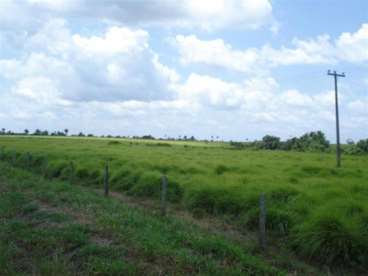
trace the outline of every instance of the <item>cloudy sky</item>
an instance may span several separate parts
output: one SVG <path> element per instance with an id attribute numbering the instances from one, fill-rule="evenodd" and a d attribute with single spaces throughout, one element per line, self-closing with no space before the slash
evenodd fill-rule
<path id="1" fill-rule="evenodd" d="M 322 130 L 334 141 L 334 110 L 333 79 L 326 74 L 328 69 L 346 72 L 347 78 L 339 79 L 342 134 L 343 139 L 368 138 L 368 2 L 364 0 L 339 1 L 333 0 L 179 0 L 0 0 L 0 127 L 17 131 L 38 128 L 52 130 L 68 128 L 72 134 L 81 131 L 94 134 L 175 136 L 184 135 L 207 138 L 213 135 L 229 140 L 259 139 L 266 134 L 273 134 L 286 138 L 314 130 Z"/>

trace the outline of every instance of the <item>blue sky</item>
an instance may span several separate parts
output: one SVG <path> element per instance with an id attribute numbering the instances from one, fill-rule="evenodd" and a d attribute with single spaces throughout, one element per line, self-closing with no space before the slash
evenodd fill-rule
<path id="1" fill-rule="evenodd" d="M 193 135 L 199 138 L 218 136 L 226 140 L 258 139 L 269 133 L 285 138 L 316 130 L 323 130 L 331 141 L 335 141 L 333 79 L 326 74 L 328 69 L 346 72 L 347 77 L 339 80 L 341 112 L 342 140 L 368 138 L 368 2 L 361 0 L 348 1 L 284 0 L 139 0 L 0 0 L 0 93 L 2 97 L 0 112 L 0 126 L 17 131 L 40 128 L 52 131 L 67 128 L 73 133 L 81 131 L 94 134 L 176 136 Z"/>

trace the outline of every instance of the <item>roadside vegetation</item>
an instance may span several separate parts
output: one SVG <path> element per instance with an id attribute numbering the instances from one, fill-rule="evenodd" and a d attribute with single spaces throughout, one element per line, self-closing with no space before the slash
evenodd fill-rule
<path id="1" fill-rule="evenodd" d="M 213 275 L 286 275 L 286 270 L 275 266 L 264 260 L 257 252 L 251 244 L 237 243 L 228 239 L 222 235 L 210 233 L 192 224 L 188 224 L 173 217 L 164 218 L 139 208 L 133 208 L 114 198 L 106 198 L 92 190 L 60 181 L 50 181 L 0 162 L 0 275 L 154 275 L 186 275 L 190 274 Z"/>
<path id="2" fill-rule="evenodd" d="M 83 185 L 89 188 L 102 188 L 103 172 L 104 165 L 108 160 L 111 173 L 111 189 L 131 196 L 158 199 L 160 191 L 160 178 L 164 173 L 169 179 L 168 200 L 182 208 L 188 210 L 198 217 L 204 217 L 208 215 L 219 217 L 245 231 L 254 231 L 258 224 L 258 200 L 261 193 L 265 193 L 267 209 L 267 232 L 286 244 L 288 248 L 304 258 L 320 265 L 351 268 L 367 272 L 368 256 L 368 168 L 368 155 L 344 155 L 342 169 L 335 169 L 335 155 L 328 151 L 309 151 L 259 150 L 250 149 L 236 150 L 233 145 L 224 143 L 178 142 L 169 142 L 169 146 L 164 146 L 165 141 L 136 141 L 120 139 L 70 138 L 0 137 L 0 158 L 15 166 L 26 168 L 47 178 L 65 180 Z M 309 145 L 314 149 L 319 147 L 313 140 L 322 136 L 317 134 L 299 138 L 293 145 L 298 145 L 298 141 L 313 141 Z M 275 142 L 268 137 L 264 142 Z"/>

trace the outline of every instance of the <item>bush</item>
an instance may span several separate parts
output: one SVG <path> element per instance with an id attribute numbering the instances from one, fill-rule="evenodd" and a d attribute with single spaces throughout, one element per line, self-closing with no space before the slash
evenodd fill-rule
<path id="1" fill-rule="evenodd" d="M 367 260 L 368 246 L 368 242 L 367 235 L 362 235 L 363 230 L 356 221 L 346 220 L 340 215 L 324 209 L 323 211 L 294 229 L 292 237 L 292 244 L 298 252 L 310 258 L 318 260 L 323 263 L 328 264 L 344 264 L 346 265 L 356 263 L 364 264 L 364 259 Z"/>
<path id="2" fill-rule="evenodd" d="M 230 146 L 236 149 L 242 149 L 246 148 L 246 144 L 241 142 L 238 142 L 230 141 Z"/>
<path id="3" fill-rule="evenodd" d="M 137 182 L 133 185 L 132 186 L 128 192 L 129 195 L 142 196 L 154 196 L 158 197 L 160 192 L 160 174 L 155 172 L 145 172 L 139 178 Z"/>
<path id="4" fill-rule="evenodd" d="M 141 171 L 137 171 L 133 170 L 130 166 L 124 166 L 124 167 L 117 171 L 112 171 L 113 175 L 112 173 L 110 180 L 112 188 L 113 187 L 118 190 L 123 191 L 127 191 L 131 189 L 138 181 L 140 177 L 141 173 Z"/>
<path id="5" fill-rule="evenodd" d="M 358 151 L 358 152 L 363 153 L 368 153 L 368 139 L 364 139 L 366 140 L 361 140 L 357 142 L 356 147 Z"/>
<path id="6" fill-rule="evenodd" d="M 112 141 L 110 141 L 106 144 L 111 145 L 120 145 L 121 143 L 121 142 L 114 140 Z"/>
<path id="7" fill-rule="evenodd" d="M 148 146 L 157 147 L 171 147 L 172 145 L 168 143 L 147 143 L 144 145 Z"/>
<path id="8" fill-rule="evenodd" d="M 128 192 L 129 195 L 142 196 L 149 197 L 160 198 L 161 188 L 162 174 L 158 172 L 152 171 L 154 172 L 146 172 L 141 175 L 138 180 L 136 184 L 132 185 Z M 167 200 L 173 202 L 177 202 L 181 199 L 183 194 L 183 190 L 179 184 L 173 180 L 169 178 L 167 189 Z"/>
<path id="9" fill-rule="evenodd" d="M 236 186 L 232 189 L 227 188 L 223 188 L 220 186 L 216 187 L 209 187 L 195 188 L 188 190 L 185 196 L 185 202 L 189 209 L 195 211 L 200 210 L 210 214 L 231 214 L 236 215 L 241 213 L 245 209 L 246 201 L 236 191 Z"/>
<path id="10" fill-rule="evenodd" d="M 69 163 L 64 161 L 59 161 L 61 162 L 57 162 L 49 163 L 47 168 L 46 171 L 46 177 L 51 178 L 56 178 L 60 177 L 63 170 L 69 166 Z"/>
<path id="11" fill-rule="evenodd" d="M 299 192 L 295 189 L 296 188 L 284 186 L 286 187 L 281 187 L 276 189 L 272 191 L 271 192 L 269 196 L 270 200 L 271 203 L 280 204 L 286 204 L 299 194 Z"/>
<path id="12" fill-rule="evenodd" d="M 267 229 L 273 230 L 274 231 L 280 234 L 284 235 L 288 234 L 293 224 L 292 217 L 290 213 L 279 208 L 269 208 L 267 212 L 267 221 L 266 219 L 267 226 L 266 224 Z"/>
<path id="13" fill-rule="evenodd" d="M 218 165 L 217 167 L 216 165 L 215 172 L 217 175 L 221 175 L 226 172 L 229 171 L 229 168 L 224 165 Z"/>

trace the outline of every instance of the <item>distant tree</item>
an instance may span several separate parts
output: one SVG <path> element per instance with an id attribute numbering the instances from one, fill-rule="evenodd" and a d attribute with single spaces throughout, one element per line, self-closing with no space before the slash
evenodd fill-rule
<path id="1" fill-rule="evenodd" d="M 262 147 L 263 149 L 274 150 L 279 149 L 281 144 L 280 142 L 280 138 L 275 136 L 267 135 L 262 138 L 261 148 Z"/>
<path id="2" fill-rule="evenodd" d="M 1 129 L 1 134 L 5 134 L 6 133 L 6 129 L 4 128 Z"/>
<path id="3" fill-rule="evenodd" d="M 355 143 L 353 139 L 347 139 L 346 142 L 348 145 L 354 145 Z"/>
<path id="4" fill-rule="evenodd" d="M 303 149 L 303 148 L 299 140 L 299 138 L 294 137 L 285 141 L 282 145 L 282 149 L 287 150 L 293 150 L 302 151 Z"/>
<path id="5" fill-rule="evenodd" d="M 345 154 L 352 154 L 350 155 L 362 153 L 361 149 L 358 148 L 358 147 L 352 139 L 347 139 L 346 144 L 342 149 Z"/>
<path id="6" fill-rule="evenodd" d="M 69 130 L 68 129 L 64 129 L 65 136 L 69 136 L 68 135 Z"/>
<path id="7" fill-rule="evenodd" d="M 27 129 L 25 129 L 24 132 L 25 135 L 28 135 L 29 134 L 29 130 Z"/>
<path id="8" fill-rule="evenodd" d="M 191 136 L 190 139 L 191 141 L 195 141 L 196 140 L 194 136 Z"/>
<path id="9" fill-rule="evenodd" d="M 356 146 L 359 152 L 362 153 L 368 153 L 368 139 L 363 139 L 365 140 L 361 140 L 357 142 Z"/>
<path id="10" fill-rule="evenodd" d="M 152 140 L 156 140 L 154 139 L 156 138 L 151 135 L 144 135 L 140 138 L 143 139 Z"/>
<path id="11" fill-rule="evenodd" d="M 65 133 L 61 131 L 55 131 L 50 134 L 52 136 L 65 136 Z"/>
<path id="12" fill-rule="evenodd" d="M 315 131 L 317 132 L 310 132 L 305 134 L 298 138 L 296 137 L 291 138 L 286 141 L 287 142 L 282 143 L 282 149 L 286 150 L 307 151 L 315 151 L 319 152 L 322 151 L 322 152 L 326 151 L 330 148 L 330 144 L 328 140 L 326 138 L 324 133 L 320 131 Z"/>
<path id="13" fill-rule="evenodd" d="M 315 151 L 326 151 L 329 147 L 330 146 L 329 141 L 325 138 L 325 134 L 320 131 L 316 131 L 318 132 L 313 132 L 307 133 L 300 137 L 301 142 L 303 146 L 306 150 Z"/>
<path id="14" fill-rule="evenodd" d="M 86 135 L 81 132 L 79 132 L 78 136 L 81 137 L 86 137 L 84 136 Z"/>

